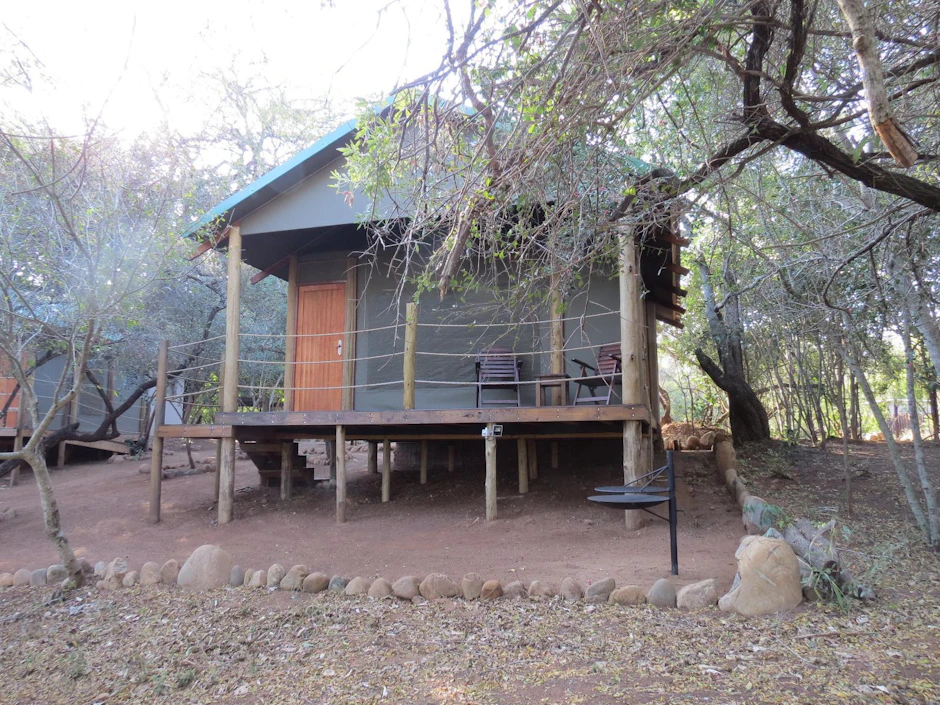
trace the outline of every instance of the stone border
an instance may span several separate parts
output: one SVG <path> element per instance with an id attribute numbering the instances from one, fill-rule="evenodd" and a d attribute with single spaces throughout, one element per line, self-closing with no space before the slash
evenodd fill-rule
<path id="1" fill-rule="evenodd" d="M 349 596 L 366 596 L 371 599 L 395 599 L 420 604 L 442 599 L 489 600 L 529 599 L 634 606 L 649 604 L 660 608 L 701 609 L 715 606 L 720 598 L 717 580 L 709 579 L 687 585 L 677 590 L 670 580 L 661 577 L 647 590 L 631 584 L 618 587 L 614 578 L 608 577 L 586 584 L 572 577 L 565 578 L 559 585 L 534 579 L 528 586 L 518 580 L 505 583 L 495 579 L 487 580 L 475 573 L 468 573 L 458 582 L 441 573 L 431 573 L 425 576 L 403 576 L 392 582 L 380 577 L 373 580 L 359 576 L 351 578 L 311 571 L 306 565 L 296 565 L 288 569 L 276 563 L 266 569 L 245 569 L 233 564 L 232 556 L 218 546 L 204 545 L 195 550 L 182 566 L 175 560 L 168 560 L 161 566 L 154 562 L 146 562 L 139 571 L 129 569 L 125 558 L 116 558 L 109 563 L 99 562 L 93 567 L 85 558 L 79 559 L 88 585 L 97 576 L 96 588 L 103 591 L 163 584 L 180 586 L 192 590 L 255 588 L 313 594 L 328 591 L 336 592 Z M 12 573 L 0 574 L 0 587 L 31 587 L 54 586 L 67 590 L 70 583 L 65 566 L 57 564 L 44 569 L 30 570 L 24 568 Z"/>

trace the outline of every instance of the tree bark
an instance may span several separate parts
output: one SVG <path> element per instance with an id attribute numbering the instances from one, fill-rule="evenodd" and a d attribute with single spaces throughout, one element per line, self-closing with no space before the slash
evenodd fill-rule
<path id="1" fill-rule="evenodd" d="M 716 306 L 714 292 L 711 282 L 711 272 L 703 260 L 697 263 L 700 275 L 706 316 L 712 338 L 718 351 L 720 366 L 713 361 L 702 349 L 696 349 L 695 354 L 699 364 L 717 386 L 728 395 L 731 431 L 736 441 L 743 443 L 771 438 L 769 417 L 762 403 L 745 377 L 743 349 L 741 338 L 740 310 L 737 296 L 727 296 L 723 315 Z M 730 289 L 734 287 L 733 277 L 727 269 L 724 277 Z"/>

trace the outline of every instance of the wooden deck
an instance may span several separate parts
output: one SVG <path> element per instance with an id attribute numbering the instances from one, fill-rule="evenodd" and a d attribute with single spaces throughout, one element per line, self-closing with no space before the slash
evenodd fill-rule
<path id="1" fill-rule="evenodd" d="M 383 440 L 480 439 L 483 426 L 490 423 L 503 425 L 502 438 L 622 438 L 624 421 L 650 422 L 649 410 L 643 405 L 611 405 L 603 406 L 505 407 L 476 409 L 381 411 L 251 412 L 219 413 L 215 425 L 163 425 L 158 430 L 159 436 L 165 438 L 236 438 L 245 440 L 268 439 L 333 438 L 339 425 L 345 427 L 347 440 Z"/>

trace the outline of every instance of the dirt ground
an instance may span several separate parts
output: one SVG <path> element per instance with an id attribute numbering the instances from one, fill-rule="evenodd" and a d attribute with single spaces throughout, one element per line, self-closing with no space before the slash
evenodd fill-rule
<path id="1" fill-rule="evenodd" d="M 753 489 L 794 516 L 840 520 L 842 555 L 877 592 L 875 602 L 805 603 L 786 614 L 746 620 L 711 609 L 696 612 L 547 601 L 441 601 L 424 604 L 245 589 L 190 593 L 164 586 L 104 592 L 88 587 L 66 594 L 52 588 L 0 590 L 0 699 L 5 703 L 217 703 L 221 705 L 360 703 L 475 705 L 529 704 L 704 703 L 728 705 L 844 703 L 940 703 L 940 556 L 927 550 L 911 523 L 882 444 L 853 444 L 850 459 L 856 493 L 855 515 L 845 515 L 840 453 L 773 444 L 740 452 L 740 469 Z M 658 546 L 654 527 L 624 538 L 618 519 L 582 506 L 585 478 L 539 482 L 529 497 L 511 500 L 510 477 L 500 489 L 502 517 L 493 527 L 480 529 L 481 482 L 436 476 L 424 492 L 407 472 L 395 477 L 395 503 L 382 508 L 372 479 L 358 472 L 350 524 L 332 528 L 331 494 L 314 490 L 286 513 L 255 491 L 239 495 L 240 524 L 257 529 L 240 537 L 246 553 L 255 534 L 268 527 L 258 547 L 286 552 L 285 530 L 312 538 L 297 555 L 343 572 L 355 559 L 331 548 L 328 562 L 320 551 L 334 539 L 375 544 L 375 564 L 420 565 L 429 544 L 434 565 L 501 564 L 500 575 L 524 580 L 602 565 L 605 556 L 620 581 L 629 579 L 623 544 L 649 546 L 652 557 L 635 556 L 655 575 L 664 574 L 665 546 Z M 90 549 L 119 551 L 140 531 L 157 548 L 161 535 L 181 548 L 221 534 L 207 518 L 212 476 L 166 483 L 177 526 L 149 527 L 144 523 L 146 482 L 127 462 L 68 470 L 57 476 L 72 531 Z M 712 478 L 697 464 L 685 467 L 684 505 L 716 507 L 680 513 L 680 566 L 694 555 L 696 530 L 724 515 L 722 496 L 711 494 Z M 49 562 L 41 538 L 30 538 L 29 566 Z M 28 486 L 0 493 L 4 505 L 19 493 L 24 508 L 33 500 Z M 940 447 L 929 448 L 930 474 L 940 479 Z M 384 538 L 382 531 L 405 531 L 417 544 L 409 549 L 404 537 Z M 117 474 L 128 487 L 115 496 L 107 493 Z M 114 538 L 93 536 L 106 526 L 121 528 Z M 81 500 L 83 483 L 97 486 L 93 496 Z M 565 558 L 551 555 L 552 541 L 564 546 Z M 254 482 L 251 473 L 242 468 L 240 487 Z M 5 550 L 12 545 L 5 525 L 1 525 Z M 82 505 L 96 514 L 81 522 Z"/>
<path id="2" fill-rule="evenodd" d="M 588 581 L 611 575 L 618 581 L 648 585 L 670 573 L 668 524 L 651 518 L 640 531 L 626 531 L 621 513 L 585 501 L 595 485 L 620 482 L 613 473 L 593 467 L 542 468 L 528 495 L 518 495 L 516 467 L 500 467 L 498 489 L 498 521 L 484 523 L 483 472 L 450 474 L 432 467 L 427 486 L 420 486 L 417 472 L 393 472 L 391 503 L 380 503 L 380 476 L 366 473 L 366 452 L 349 452 L 347 524 L 335 524 L 335 493 L 323 483 L 312 489 L 302 489 L 286 504 L 279 499 L 279 489 L 261 489 L 257 471 L 248 459 L 237 462 L 235 522 L 217 527 L 212 473 L 164 480 L 163 489 L 163 520 L 158 526 L 148 523 L 149 476 L 149 461 L 124 460 L 71 466 L 54 473 L 53 480 L 65 530 L 77 554 L 95 562 L 125 556 L 133 570 L 146 561 L 184 560 L 199 544 L 214 543 L 226 548 L 244 568 L 265 568 L 276 562 L 289 566 L 300 562 L 325 573 L 394 579 L 402 575 L 442 572 L 458 577 L 473 570 L 488 578 L 559 581 L 569 575 Z M 679 584 L 711 577 L 728 586 L 736 570 L 733 555 L 742 531 L 738 509 L 715 480 L 709 455 L 687 454 L 679 464 Z M 0 489 L 0 510 L 15 508 L 17 517 L 1 524 L 0 571 L 42 567 L 59 561 L 44 532 L 36 489 L 28 473 L 20 486 Z M 215 456 L 212 442 L 203 442 L 194 453 L 196 460 Z M 307 461 L 318 466 L 317 478 L 329 477 L 322 453 Z M 186 454 L 176 445 L 166 465 L 183 465 Z"/>

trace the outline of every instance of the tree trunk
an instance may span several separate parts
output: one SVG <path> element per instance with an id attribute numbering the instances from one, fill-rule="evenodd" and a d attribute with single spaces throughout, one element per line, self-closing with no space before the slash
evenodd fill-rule
<path id="1" fill-rule="evenodd" d="M 727 295 L 723 314 L 718 309 L 710 279 L 711 273 L 703 260 L 696 263 L 700 273 L 706 315 L 711 335 L 718 351 L 720 367 L 702 349 L 695 349 L 695 355 L 700 365 L 716 385 L 728 394 L 731 431 L 736 441 L 743 443 L 770 438 L 769 417 L 761 401 L 745 378 L 739 302 L 736 295 Z M 735 283 L 730 270 L 726 269 L 724 278 L 730 292 L 734 289 Z"/>
<path id="2" fill-rule="evenodd" d="M 61 561 L 76 587 L 82 587 L 84 580 L 84 575 L 78 562 L 61 527 L 60 515 L 53 492 L 50 475 L 43 450 L 40 446 L 40 451 L 26 454 L 24 459 L 31 468 L 34 474 L 39 492 L 46 534 L 55 545 Z"/>

